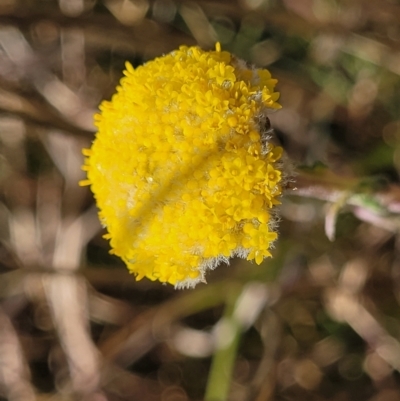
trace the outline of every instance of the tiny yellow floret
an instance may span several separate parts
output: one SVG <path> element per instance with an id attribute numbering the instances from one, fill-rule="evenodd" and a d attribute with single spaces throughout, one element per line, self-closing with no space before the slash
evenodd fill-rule
<path id="1" fill-rule="evenodd" d="M 81 185 L 90 185 L 98 205 L 101 222 L 106 228 L 113 254 L 122 258 L 137 280 L 145 277 L 181 287 L 192 287 L 197 283 L 205 280 L 205 271 L 236 255 L 259 264 L 270 255 L 269 248 L 277 236 L 274 208 L 281 193 L 281 161 L 282 149 L 269 142 L 266 111 L 281 108 L 277 101 L 279 95 L 274 89 L 277 81 L 265 70 L 250 67 L 227 52 L 217 43 L 214 51 L 204 51 L 198 47 L 185 46 L 136 68 L 128 62 L 116 94 L 108 101 L 103 101 L 95 120 L 98 131 L 91 149 L 84 149 L 87 180 L 81 181 Z"/>

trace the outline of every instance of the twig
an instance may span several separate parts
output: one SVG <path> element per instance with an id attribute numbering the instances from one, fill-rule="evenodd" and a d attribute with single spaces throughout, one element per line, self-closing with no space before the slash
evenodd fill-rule
<path id="1" fill-rule="evenodd" d="M 11 401 L 32 401 L 36 400 L 35 391 L 30 381 L 30 374 L 29 369 L 24 357 L 19 339 L 9 318 L 0 306 L 0 385 L 8 400 Z"/>
<path id="2" fill-rule="evenodd" d="M 400 186 L 396 184 L 381 183 L 373 179 L 365 180 L 347 177 L 341 177 L 327 171 L 321 172 L 303 171 L 299 171 L 295 184 L 295 188 L 287 191 L 285 195 L 292 196 L 311 198 L 317 199 L 333 203 L 337 203 L 345 200 L 344 205 L 350 208 L 357 217 L 366 222 L 371 223 L 390 231 L 396 232 L 400 230 Z"/>
<path id="3" fill-rule="evenodd" d="M 183 318 L 200 311 L 217 306 L 224 302 L 226 298 L 227 291 L 240 285 L 235 281 L 222 282 L 201 287 L 191 292 L 186 292 L 170 301 L 166 302 L 159 306 L 142 313 L 131 321 L 102 343 L 99 347 L 105 359 L 112 361 L 123 367 L 128 366 L 138 359 L 151 349 L 154 344 L 165 338 L 165 333 L 172 322 Z"/>

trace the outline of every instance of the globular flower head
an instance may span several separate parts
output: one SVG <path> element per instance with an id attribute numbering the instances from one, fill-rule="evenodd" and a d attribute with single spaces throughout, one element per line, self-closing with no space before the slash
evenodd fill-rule
<path id="1" fill-rule="evenodd" d="M 91 185 L 113 253 L 121 257 L 138 280 L 144 277 L 169 283 L 179 287 L 189 287 L 204 279 L 206 270 L 233 256 L 244 257 L 259 264 L 268 256 L 271 243 L 276 239 L 274 208 L 281 193 L 281 180 L 280 161 L 282 149 L 269 142 L 266 112 L 281 107 L 277 102 L 279 95 L 274 89 L 276 82 L 267 70 L 252 68 L 217 46 L 215 51 L 204 51 L 197 47 L 182 46 L 177 50 L 134 69 L 128 62 L 122 79 L 112 100 L 103 102 L 95 118 L 98 132 L 91 148 L 84 151 L 87 179 L 82 184 Z"/>

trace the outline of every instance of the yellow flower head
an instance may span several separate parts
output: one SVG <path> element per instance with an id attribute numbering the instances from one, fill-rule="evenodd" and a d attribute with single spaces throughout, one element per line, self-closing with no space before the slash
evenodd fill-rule
<path id="1" fill-rule="evenodd" d="M 100 218 L 107 231 L 113 253 L 121 257 L 138 280 L 144 277 L 169 283 L 179 287 L 192 287 L 204 279 L 206 270 L 233 256 L 244 257 L 259 264 L 270 255 L 268 249 L 277 236 L 272 210 L 281 192 L 280 160 L 282 149 L 269 143 L 266 110 L 281 108 L 277 101 L 279 95 L 274 89 L 276 82 L 268 71 L 251 68 L 224 50 L 217 43 L 215 51 L 204 51 L 197 47 L 182 46 L 177 50 L 134 69 L 129 63 L 112 100 L 103 102 L 95 118 L 98 132 L 91 148 L 84 151 L 88 179 L 80 184 L 90 185 L 100 210 Z"/>

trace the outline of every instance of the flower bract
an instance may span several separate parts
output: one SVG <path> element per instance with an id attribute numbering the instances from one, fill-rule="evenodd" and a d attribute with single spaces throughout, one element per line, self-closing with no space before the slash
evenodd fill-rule
<path id="1" fill-rule="evenodd" d="M 139 279 L 145 277 L 181 287 L 191 287 L 204 279 L 207 270 L 234 256 L 244 257 L 259 264 L 270 255 L 269 248 L 277 236 L 274 208 L 281 193 L 281 161 L 282 149 L 270 143 L 266 114 L 268 110 L 281 108 L 277 102 L 279 95 L 274 89 L 277 82 L 266 69 L 251 68 L 217 45 L 215 51 L 204 51 L 199 48 L 185 46 L 136 68 L 127 63 L 124 75 L 111 101 L 103 101 L 95 120 L 98 131 L 91 149 L 84 149 L 87 178 L 81 185 L 90 185 L 98 205 L 100 219 L 107 230 L 112 252 L 122 258 L 131 272 Z"/>

